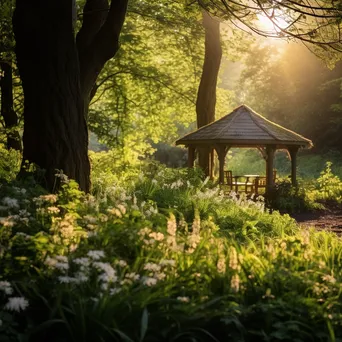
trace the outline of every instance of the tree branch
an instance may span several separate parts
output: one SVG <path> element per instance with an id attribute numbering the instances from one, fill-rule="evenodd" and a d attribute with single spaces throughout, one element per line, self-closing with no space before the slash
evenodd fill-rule
<path id="1" fill-rule="evenodd" d="M 87 48 L 92 42 L 94 38 L 101 28 L 106 20 L 108 13 L 109 7 L 108 0 L 87 0 L 83 10 L 83 21 L 82 26 L 80 30 L 77 35 L 77 42 L 78 50 L 81 51 Z"/>
<path id="2" fill-rule="evenodd" d="M 97 57 L 98 55 L 99 62 L 104 64 L 105 62 L 114 57 L 119 48 L 119 38 L 125 18 L 127 10 L 128 0 L 112 0 L 106 20 L 99 31 L 96 35 L 92 45 L 94 50 L 98 52 Z"/>

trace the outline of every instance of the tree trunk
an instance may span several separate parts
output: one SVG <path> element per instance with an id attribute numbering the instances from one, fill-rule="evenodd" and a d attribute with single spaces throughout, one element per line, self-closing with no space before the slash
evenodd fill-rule
<path id="1" fill-rule="evenodd" d="M 17 0 L 13 21 L 13 29 L 15 33 L 17 62 L 24 89 L 24 110 L 23 163 L 28 162 L 37 164 L 40 168 L 45 170 L 44 186 L 50 190 L 55 190 L 55 170 L 62 170 L 65 174 L 79 183 L 81 189 L 88 192 L 90 188 L 90 166 L 87 153 L 88 147 L 88 134 L 86 120 L 91 93 L 94 88 L 97 77 L 106 62 L 115 55 L 119 47 L 119 37 L 125 18 L 128 0 L 112 0 L 109 7 L 108 0 L 87 0 L 84 9 L 82 26 L 75 40 L 75 0 Z M 24 174 L 24 163 L 20 172 Z"/>
<path id="2" fill-rule="evenodd" d="M 205 31 L 205 56 L 201 79 L 198 91 L 196 104 L 197 122 L 197 127 L 199 128 L 208 124 L 215 120 L 216 91 L 217 79 L 221 61 L 222 53 L 220 38 L 220 26 L 219 21 L 212 18 L 207 12 L 203 11 L 203 24 Z M 198 149 L 199 155 L 199 165 L 204 171 L 206 175 L 210 175 L 210 169 L 214 166 L 210 164 L 211 156 L 211 149 Z"/>
<path id="3" fill-rule="evenodd" d="M 5 125 L 6 132 L 7 138 L 7 149 L 14 149 L 20 151 L 22 150 L 21 142 L 21 138 L 17 129 L 18 122 L 18 118 L 13 106 L 13 87 L 12 70 L 12 66 L 9 61 L 4 63 L 4 61 L 0 63 L 0 67 L 2 71 L 3 75 L 0 79 L 1 97 L 1 115 L 3 118 Z"/>
<path id="4" fill-rule="evenodd" d="M 44 186 L 50 191 L 54 191 L 56 170 L 62 170 L 65 174 L 79 183 L 81 189 L 88 192 L 90 185 L 90 166 L 88 158 L 88 133 L 84 113 L 84 103 L 81 91 L 79 62 L 73 27 L 72 8 L 72 2 L 68 0 L 52 0 L 46 1 L 38 0 L 17 0 L 15 12 L 13 18 L 13 26 L 16 42 L 16 56 L 24 93 L 24 109 L 23 162 L 33 163 L 45 170 Z"/>

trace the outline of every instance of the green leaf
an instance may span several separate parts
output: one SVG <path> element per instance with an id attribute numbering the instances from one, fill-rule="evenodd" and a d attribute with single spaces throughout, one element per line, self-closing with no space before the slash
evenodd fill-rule
<path id="1" fill-rule="evenodd" d="M 145 336 L 148 326 L 148 312 L 147 308 L 144 308 L 141 320 L 140 337 L 139 341 L 142 342 Z"/>

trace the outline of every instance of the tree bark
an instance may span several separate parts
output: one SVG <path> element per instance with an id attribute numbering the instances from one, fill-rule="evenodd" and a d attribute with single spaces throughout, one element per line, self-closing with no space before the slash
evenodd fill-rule
<path id="1" fill-rule="evenodd" d="M 90 185 L 90 166 L 88 158 L 88 133 L 84 113 L 83 97 L 81 93 L 79 60 L 74 35 L 72 17 L 72 3 L 67 0 L 36 1 L 32 0 L 17 0 L 15 12 L 13 18 L 13 26 L 16 42 L 16 56 L 24 93 L 24 105 L 23 164 L 27 161 L 35 164 L 46 171 L 43 184 L 50 191 L 54 191 L 56 170 L 62 170 L 65 174 L 79 183 L 81 189 L 88 192 Z"/>
<path id="2" fill-rule="evenodd" d="M 207 12 L 203 11 L 203 24 L 205 31 L 205 55 L 201 79 L 198 91 L 196 104 L 197 122 L 197 127 L 199 128 L 208 124 L 215 120 L 216 92 L 217 79 L 221 61 L 222 53 L 220 38 L 220 26 L 219 21 L 212 18 Z M 204 171 L 206 175 L 210 175 L 210 170 L 213 166 L 210 162 L 211 158 L 210 153 L 214 153 L 206 149 L 198 149 L 199 155 L 199 165 Z"/>
<path id="3" fill-rule="evenodd" d="M 86 110 L 85 114 L 87 118 L 89 104 L 96 91 L 93 91 L 96 85 L 96 81 L 99 74 L 108 60 L 114 57 L 119 49 L 119 38 L 126 15 L 128 0 L 112 0 L 110 6 L 107 0 L 88 0 L 83 11 L 83 22 L 82 27 L 77 36 L 77 46 L 79 54 L 81 77 L 81 88 L 84 99 L 84 103 Z"/>
<path id="4" fill-rule="evenodd" d="M 97 77 L 107 60 L 115 55 L 119 47 L 119 37 L 126 13 L 128 0 L 112 0 L 110 7 L 107 0 L 86 0 L 82 27 L 75 40 L 74 24 L 75 14 L 75 1 L 65 0 L 17 0 L 13 21 L 13 26 L 16 42 L 17 62 L 24 89 L 24 111 L 23 162 L 34 163 L 45 170 L 44 186 L 50 190 L 55 190 L 55 170 L 62 170 L 65 174 L 79 183 L 81 189 L 88 192 L 90 188 L 90 166 L 87 153 L 88 147 L 88 134 L 86 121 L 91 91 L 95 85 Z"/>
<path id="5" fill-rule="evenodd" d="M 1 115 L 3 118 L 5 125 L 6 132 L 7 138 L 7 149 L 14 149 L 18 151 L 22 151 L 21 138 L 17 129 L 18 122 L 18 118 L 13 105 L 13 89 L 12 66 L 9 61 L 1 61 L 0 66 L 3 74 L 0 79 L 1 99 Z"/>

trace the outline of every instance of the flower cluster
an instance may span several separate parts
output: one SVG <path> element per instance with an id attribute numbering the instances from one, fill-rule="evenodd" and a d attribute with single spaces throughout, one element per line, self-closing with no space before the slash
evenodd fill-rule
<path id="1" fill-rule="evenodd" d="M 29 304 L 28 300 L 23 297 L 7 297 L 7 302 L 4 306 L 5 310 L 18 312 L 23 311 L 27 308 Z M 5 296 L 9 296 L 13 294 L 13 289 L 9 281 L 0 281 L 0 292 L 2 292 Z"/>

